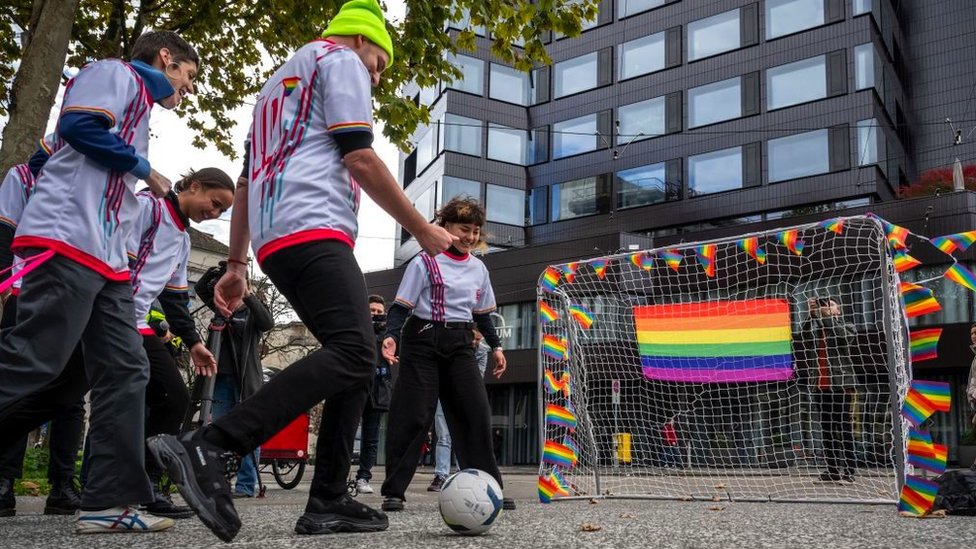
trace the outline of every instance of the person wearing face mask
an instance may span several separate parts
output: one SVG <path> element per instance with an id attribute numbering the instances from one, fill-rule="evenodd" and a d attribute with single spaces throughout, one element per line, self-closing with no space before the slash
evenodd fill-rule
<path id="1" fill-rule="evenodd" d="M 359 493 L 372 494 L 374 490 L 369 483 L 372 477 L 371 471 L 376 462 L 379 442 L 379 428 L 382 417 L 389 409 L 392 387 L 391 365 L 380 357 L 377 361 L 375 374 L 369 396 L 363 411 L 361 426 L 361 447 L 358 470 L 356 477 L 356 488 Z M 377 347 L 381 346 L 386 327 L 385 299 L 381 296 L 373 294 L 367 297 L 377 343 Z"/>
<path id="2" fill-rule="evenodd" d="M 324 399 L 315 468 L 304 513 L 295 524 L 295 532 L 305 535 L 386 530 L 389 517 L 352 498 L 347 491 L 353 444 L 375 371 L 376 345 L 366 301 L 366 284 L 352 251 L 358 232 L 358 206 L 362 188 L 426 249 L 435 255 L 448 247 L 454 239 L 443 227 L 431 225 L 413 206 L 373 148 L 371 87 L 378 84 L 383 70 L 394 61 L 393 44 L 378 0 L 351 0 L 344 3 L 321 37 L 303 46 L 270 76 L 255 100 L 244 171 L 238 185 L 231 223 L 227 272 L 215 286 L 215 304 L 225 317 L 241 306 L 246 290 L 247 247 L 250 243 L 259 264 L 322 347 L 292 364 L 227 414 L 187 437 L 157 436 L 146 441 L 151 453 L 178 478 L 176 485 L 203 522 L 223 541 L 231 541 L 242 527 L 223 472 L 226 452 L 246 455 Z"/>
<path id="3" fill-rule="evenodd" d="M 452 445 L 461 468 L 475 468 L 488 472 L 503 486 L 492 448 L 491 413 L 483 378 L 475 357 L 474 328 L 478 329 L 491 348 L 495 366 L 493 373 L 499 379 L 506 369 L 506 359 L 490 316 L 496 305 L 488 271 L 483 262 L 469 252 L 482 245 L 481 228 L 485 221 L 485 210 L 476 200 L 466 197 L 454 197 L 437 212 L 436 221 L 459 239 L 448 251 L 432 256 L 423 251 L 408 264 L 389 315 L 382 353 L 390 364 L 399 361 L 400 367 L 391 402 L 386 450 L 386 478 L 382 486 L 383 511 L 400 511 L 404 509 L 405 492 L 416 472 L 416 459 L 439 400 L 452 438 Z M 514 509 L 514 500 L 505 497 L 504 508 Z"/>
<path id="4" fill-rule="evenodd" d="M 141 178 L 158 198 L 170 192 L 171 182 L 151 167 L 147 159 L 150 112 L 154 104 L 173 109 L 191 92 L 200 59 L 195 50 L 174 32 L 145 32 L 133 45 L 131 63 L 109 58 L 86 65 L 66 86 L 55 134 L 57 138 L 38 176 L 34 193 L 26 206 L 11 247 L 14 253 L 32 262 L 21 287 L 15 325 L 0 335 L 0 432 L 7 416 L 17 412 L 22 402 L 58 378 L 78 342 L 84 337 L 84 366 L 92 391 L 90 472 L 74 527 L 80 533 L 107 531 L 159 531 L 173 526 L 173 521 L 138 510 L 138 504 L 152 502 L 152 490 L 144 468 L 144 429 L 145 395 L 149 366 L 136 327 L 126 245 L 139 210 L 134 187 Z"/>

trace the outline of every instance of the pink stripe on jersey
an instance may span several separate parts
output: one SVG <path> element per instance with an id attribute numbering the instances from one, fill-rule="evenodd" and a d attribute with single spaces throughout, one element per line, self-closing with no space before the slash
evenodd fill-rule
<path id="1" fill-rule="evenodd" d="M 437 322 L 444 322 L 445 317 L 444 294 L 444 282 L 438 265 L 435 259 L 424 252 L 421 252 L 420 256 L 426 268 L 430 285 L 431 320 Z"/>

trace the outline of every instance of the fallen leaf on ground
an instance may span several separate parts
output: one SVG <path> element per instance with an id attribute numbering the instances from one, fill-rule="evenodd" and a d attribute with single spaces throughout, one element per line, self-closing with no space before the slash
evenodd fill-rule
<path id="1" fill-rule="evenodd" d="M 943 510 L 938 510 L 934 512 L 921 515 L 916 515 L 912 513 L 904 511 L 899 512 L 899 516 L 906 518 L 924 519 L 933 518 L 946 518 L 947 516 L 946 512 L 943 508 Z"/>
<path id="2" fill-rule="evenodd" d="M 594 498 L 591 498 L 589 501 L 590 504 L 597 504 L 598 502 L 598 500 Z"/>
<path id="3" fill-rule="evenodd" d="M 716 495 L 711 498 L 711 501 L 715 502 L 722 501 L 723 498 L 719 497 L 721 496 Z"/>
<path id="4" fill-rule="evenodd" d="M 681 501 L 694 501 L 694 498 L 690 496 L 683 496 L 678 499 Z"/>
<path id="5" fill-rule="evenodd" d="M 717 489 L 721 490 L 726 489 L 726 485 L 724 483 L 720 483 L 716 485 L 715 484 L 715 489 Z"/>
<path id="6" fill-rule="evenodd" d="M 596 524 L 587 522 L 581 525 L 580 530 L 586 532 L 594 532 L 602 530 L 602 527 Z"/>
<path id="7" fill-rule="evenodd" d="M 707 508 L 707 509 L 711 511 L 722 511 L 726 508 L 725 507 L 719 506 L 711 506 Z"/>
<path id="8" fill-rule="evenodd" d="M 633 515 L 628 513 L 624 513 L 620 515 L 619 518 L 626 519 L 632 519 L 637 518 Z"/>

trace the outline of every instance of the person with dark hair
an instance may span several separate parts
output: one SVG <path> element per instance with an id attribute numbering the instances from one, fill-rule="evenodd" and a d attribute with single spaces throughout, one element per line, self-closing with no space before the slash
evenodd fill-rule
<path id="1" fill-rule="evenodd" d="M 241 306 L 246 290 L 247 247 L 252 238 L 257 261 L 323 347 L 290 365 L 226 415 L 181 440 L 167 435 L 150 438 L 147 447 L 170 471 L 181 493 L 205 524 L 223 541 L 233 540 L 241 526 L 224 473 L 225 452 L 246 455 L 306 411 L 325 399 L 314 472 L 304 513 L 294 528 L 300 534 L 383 531 L 389 526 L 386 515 L 353 499 L 347 491 L 353 443 L 375 370 L 376 348 L 366 301 L 365 282 L 352 251 L 358 230 L 357 213 L 361 188 L 414 237 L 422 248 L 436 255 L 455 240 L 444 228 L 430 225 L 412 205 L 373 148 L 371 87 L 379 84 L 382 72 L 393 62 L 393 44 L 378 0 L 351 0 L 344 3 L 321 37 L 302 47 L 274 72 L 257 96 L 245 164 L 232 217 L 227 272 L 215 287 L 215 304 L 225 317 Z"/>
<path id="2" fill-rule="evenodd" d="M 368 400 L 363 410 L 361 424 L 361 445 L 359 467 L 356 477 L 356 488 L 359 493 L 371 494 L 375 492 L 368 482 L 372 479 L 372 469 L 376 462 L 379 442 L 379 429 L 382 417 L 389 409 L 392 387 L 392 379 L 391 366 L 378 355 L 375 373 Z M 386 302 L 382 296 L 374 294 L 367 297 L 378 349 L 381 345 L 386 328 Z"/>
<path id="3" fill-rule="evenodd" d="M 974 356 L 969 374 L 966 392 L 967 400 L 971 410 L 976 410 L 976 356 Z M 972 324 L 970 330 L 971 343 L 970 348 L 976 354 L 976 324 Z M 976 413 L 971 418 L 972 429 L 976 429 Z"/>
<path id="4" fill-rule="evenodd" d="M 483 335 L 492 351 L 495 364 L 494 375 L 499 378 L 506 370 L 506 359 L 490 316 L 496 305 L 488 271 L 483 262 L 469 253 L 482 244 L 481 229 L 486 219 L 482 206 L 472 198 L 454 197 L 438 211 L 435 221 L 459 240 L 445 252 L 432 256 L 423 251 L 408 264 L 389 314 L 382 354 L 391 365 L 399 359 L 400 369 L 391 401 L 386 451 L 386 478 L 382 486 L 383 511 L 399 511 L 404 508 L 405 492 L 416 471 L 416 457 L 440 400 L 460 467 L 482 469 L 503 485 L 492 448 L 491 413 L 482 373 L 478 367 L 473 344 L 475 327 Z M 505 497 L 505 508 L 514 509 L 514 500 Z"/>
<path id="5" fill-rule="evenodd" d="M 855 327 L 844 320 L 838 303 L 831 298 L 812 298 L 807 301 L 809 317 L 801 326 L 801 349 L 808 381 L 811 387 L 815 402 L 819 405 L 820 421 L 823 432 L 824 451 L 827 468 L 819 477 L 819 481 L 850 484 L 854 482 L 856 463 L 854 448 L 853 416 L 856 382 L 850 349 L 856 335 Z"/>
<path id="6" fill-rule="evenodd" d="M 148 33 L 133 45 L 138 52 L 148 40 L 160 40 L 142 60 L 107 59 L 87 64 L 66 86 L 54 142 L 40 171 L 34 194 L 26 206 L 11 247 L 14 253 L 33 262 L 20 290 L 15 324 L 0 334 L 0 432 L 7 430 L 4 422 L 21 408 L 24 402 L 59 377 L 82 336 L 86 376 L 92 388 L 90 473 L 75 522 L 77 533 L 158 531 L 172 527 L 174 521 L 138 510 L 137 504 L 152 501 L 152 489 L 144 468 L 144 412 L 149 365 L 136 329 L 126 245 L 139 212 L 135 183 L 142 178 L 157 197 L 166 196 L 172 183 L 151 167 L 147 159 L 150 111 L 155 103 L 172 110 L 192 91 L 198 63 L 172 55 L 186 44 L 174 35 L 158 36 Z"/>

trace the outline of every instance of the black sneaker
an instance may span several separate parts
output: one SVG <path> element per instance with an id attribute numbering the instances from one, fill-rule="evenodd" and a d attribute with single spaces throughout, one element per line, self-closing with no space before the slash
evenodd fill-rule
<path id="1" fill-rule="evenodd" d="M 311 535 L 339 533 L 373 532 L 385 530 L 390 526 L 387 517 L 384 513 L 371 508 L 355 500 L 347 492 L 332 500 L 324 500 L 311 495 L 304 514 L 298 520 L 294 531 L 299 534 Z"/>
<path id="2" fill-rule="evenodd" d="M 155 485 L 153 485 L 153 493 L 154 501 L 144 506 L 144 510 L 153 515 L 166 517 L 174 519 L 184 519 L 192 517 L 195 513 L 190 507 L 178 505 L 173 502 L 170 494 L 164 492 Z"/>
<path id="3" fill-rule="evenodd" d="M 426 490 L 429 492 L 440 492 L 445 482 L 446 478 L 440 475 L 435 475 L 435 476 L 431 483 Z"/>
<path id="4" fill-rule="evenodd" d="M 507 498 L 503 498 L 503 506 L 502 506 L 504 510 L 516 510 L 516 504 L 514 498 Z"/>
<path id="5" fill-rule="evenodd" d="M 226 542 L 231 542 L 241 528 L 241 523 L 233 504 L 228 483 L 225 476 L 225 461 L 222 449 L 204 440 L 199 436 L 186 436 L 182 441 L 171 435 L 159 435 L 147 439 L 147 446 L 156 460 L 168 473 L 170 479 L 177 487 L 184 499 L 202 521 L 217 537 Z"/>
<path id="6" fill-rule="evenodd" d="M 16 512 L 16 501 L 14 493 L 14 484 L 13 479 L 0 477 L 0 517 L 8 517 L 15 516 Z"/>
<path id="7" fill-rule="evenodd" d="M 81 505 L 81 495 L 73 477 L 68 477 L 53 481 L 51 491 L 45 502 L 44 515 L 74 515 Z"/>
<path id="8" fill-rule="evenodd" d="M 392 496 L 388 496 L 384 498 L 381 507 L 381 509 L 386 512 L 396 512 L 404 510 L 404 499 L 398 497 Z"/>

